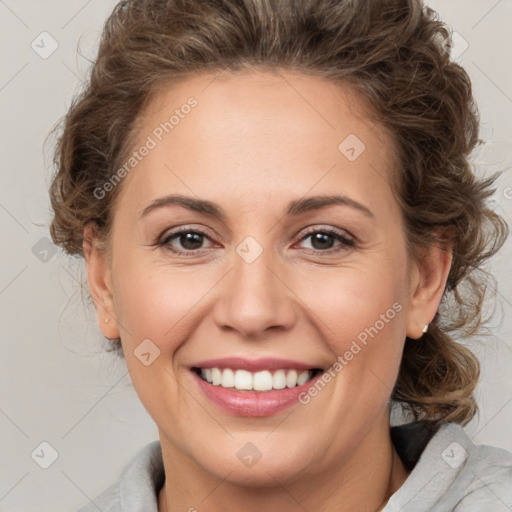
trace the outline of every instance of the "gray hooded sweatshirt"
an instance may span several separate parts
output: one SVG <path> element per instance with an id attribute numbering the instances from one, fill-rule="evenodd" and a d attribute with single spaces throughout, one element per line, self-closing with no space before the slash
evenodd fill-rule
<path id="1" fill-rule="evenodd" d="M 404 464 L 412 472 L 400 488 L 391 496 L 382 512 L 512 512 L 512 453 L 506 450 L 486 445 L 475 445 L 461 426 L 455 423 L 444 423 L 434 433 L 422 421 L 391 427 L 392 441 Z M 157 512 L 157 497 L 165 479 L 160 441 L 154 441 L 141 449 L 124 468 L 118 481 L 77 512 Z"/>

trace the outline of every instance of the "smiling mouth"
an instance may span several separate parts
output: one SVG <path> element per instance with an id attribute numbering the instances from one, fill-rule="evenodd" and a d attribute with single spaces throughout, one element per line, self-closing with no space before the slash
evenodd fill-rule
<path id="1" fill-rule="evenodd" d="M 260 392 L 293 388 L 303 385 L 311 380 L 324 370 L 315 368 L 309 370 L 287 369 L 267 370 L 252 372 L 241 369 L 219 368 L 218 367 L 206 368 L 192 367 L 191 370 L 197 374 L 202 380 L 216 386 L 237 391 L 258 391 Z"/>

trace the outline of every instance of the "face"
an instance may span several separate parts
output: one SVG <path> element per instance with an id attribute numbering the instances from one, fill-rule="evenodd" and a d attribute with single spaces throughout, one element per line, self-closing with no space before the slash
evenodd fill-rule
<path id="1" fill-rule="evenodd" d="M 102 297 L 101 319 L 109 314 L 113 319 L 103 332 L 110 337 L 120 335 L 127 365 L 137 394 L 158 427 L 164 452 L 186 467 L 245 485 L 264 485 L 296 479 L 299 474 L 314 476 L 376 449 L 377 440 L 389 427 L 389 398 L 397 376 L 405 337 L 421 337 L 421 328 L 433 318 L 440 296 L 438 290 L 420 293 L 421 269 L 408 258 L 401 214 L 390 184 L 393 165 L 392 144 L 380 127 L 371 122 L 360 99 L 346 86 L 289 72 L 278 75 L 262 71 L 242 74 L 197 75 L 159 94 L 141 118 L 131 169 L 122 182 L 113 221 L 111 266 L 99 265 L 100 257 L 88 259 L 90 288 Z"/>

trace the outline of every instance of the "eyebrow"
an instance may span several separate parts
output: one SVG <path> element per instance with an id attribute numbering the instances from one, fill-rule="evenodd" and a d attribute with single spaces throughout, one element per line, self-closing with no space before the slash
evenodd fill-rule
<path id="1" fill-rule="evenodd" d="M 288 204 L 287 213 L 288 216 L 296 216 L 311 211 L 334 205 L 339 205 L 348 206 L 358 210 L 368 217 L 374 219 L 374 215 L 368 207 L 347 196 L 333 195 L 317 195 L 292 201 Z M 211 201 L 194 198 L 178 194 L 174 194 L 156 199 L 143 210 L 140 217 L 144 217 L 154 210 L 173 205 L 179 205 L 190 210 L 217 218 L 225 222 L 227 221 L 227 216 L 219 206 Z"/>

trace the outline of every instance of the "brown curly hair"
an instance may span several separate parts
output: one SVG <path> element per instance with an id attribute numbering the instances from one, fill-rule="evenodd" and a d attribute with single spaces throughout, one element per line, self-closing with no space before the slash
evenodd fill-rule
<path id="1" fill-rule="evenodd" d="M 440 20 L 436 12 L 415 0 L 125 0 L 118 3 L 105 25 L 98 51 L 89 79 L 63 119 L 54 154 L 55 174 L 49 190 L 54 217 L 50 229 L 53 240 L 71 255 L 83 256 L 83 235 L 86 224 L 93 222 L 107 253 L 113 211 L 120 186 L 114 187 L 103 200 L 96 199 L 94 189 L 110 180 L 129 152 L 137 122 L 145 106 L 160 90 L 185 77 L 202 72 L 259 69 L 288 69 L 349 84 L 369 102 L 375 120 L 392 135 L 400 164 L 394 189 L 403 212 L 407 241 L 412 254 L 434 242 L 440 227 L 452 229 L 453 259 L 441 305 L 429 329 L 420 340 L 406 339 L 400 370 L 391 399 L 432 427 L 451 420 L 466 425 L 478 410 L 473 393 L 479 377 L 479 360 L 454 337 L 469 336 L 481 331 L 483 303 L 490 277 L 483 267 L 484 262 L 500 248 L 508 233 L 508 225 L 486 205 L 497 175 L 479 180 L 472 171 L 468 158 L 478 139 L 479 120 L 469 77 L 462 67 L 450 59 L 451 32 Z M 122 354 L 119 339 L 113 347 Z"/>

